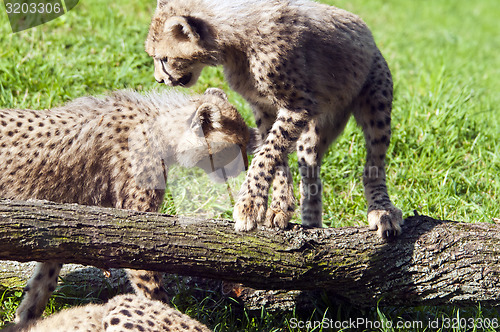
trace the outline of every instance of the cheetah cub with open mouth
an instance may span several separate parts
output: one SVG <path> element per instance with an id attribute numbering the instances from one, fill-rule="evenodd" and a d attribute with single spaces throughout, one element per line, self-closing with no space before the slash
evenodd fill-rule
<path id="1" fill-rule="evenodd" d="M 322 184 L 320 178 L 321 159 L 330 145 L 341 132 L 352 114 L 364 132 L 367 153 L 363 181 L 368 207 L 368 224 L 383 238 L 393 237 L 401 233 L 402 212 L 393 205 L 387 192 L 385 166 L 385 158 L 391 135 L 391 112 L 393 96 L 393 84 L 389 68 L 377 46 L 368 27 L 358 16 L 338 8 L 306 0 L 158 0 L 145 47 L 154 62 L 156 80 L 173 86 L 189 87 L 196 82 L 204 66 L 222 65 L 230 86 L 244 97 L 252 107 L 256 123 L 265 143 L 253 159 L 234 209 L 235 228 L 239 231 L 250 231 L 258 225 L 285 228 L 294 212 L 293 184 L 288 165 L 288 154 L 296 149 L 299 164 L 302 224 L 306 226 L 322 227 Z M 270 186 L 273 190 L 271 202 L 268 208 L 268 198 Z"/>

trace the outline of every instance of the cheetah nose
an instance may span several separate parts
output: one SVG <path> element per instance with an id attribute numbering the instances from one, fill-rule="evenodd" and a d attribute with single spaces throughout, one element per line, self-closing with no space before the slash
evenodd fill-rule
<path id="1" fill-rule="evenodd" d="M 155 78 L 155 80 L 159 83 L 164 83 L 164 80 L 162 79 Z"/>

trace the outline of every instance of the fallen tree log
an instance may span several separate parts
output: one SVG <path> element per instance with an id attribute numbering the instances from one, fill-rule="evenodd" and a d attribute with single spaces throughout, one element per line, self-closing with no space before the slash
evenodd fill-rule
<path id="1" fill-rule="evenodd" d="M 422 215 L 406 218 L 402 236 L 391 242 L 382 241 L 368 228 L 306 229 L 299 227 L 284 231 L 261 230 L 250 233 L 235 233 L 232 223 L 222 220 L 207 220 L 70 204 L 58 204 L 42 201 L 22 201 L 0 200 L 0 259 L 23 261 L 56 261 L 66 263 L 76 263 L 105 268 L 117 267 L 154 270 L 241 283 L 259 289 L 325 290 L 358 306 L 390 305 L 465 304 L 500 305 L 500 226 L 486 223 L 470 224 L 436 220 Z"/>

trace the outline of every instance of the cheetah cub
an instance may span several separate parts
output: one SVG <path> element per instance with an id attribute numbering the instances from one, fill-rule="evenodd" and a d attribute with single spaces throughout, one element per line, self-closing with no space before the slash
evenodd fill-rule
<path id="1" fill-rule="evenodd" d="M 130 332 L 134 331 L 151 332 L 168 332 L 173 331 L 200 332 L 210 332 L 211 330 L 203 324 L 159 301 L 147 299 L 136 295 L 129 294 L 114 297 L 106 304 L 90 304 L 65 310 L 41 320 L 23 325 L 17 325 L 7 328 L 6 332 L 71 332 L 75 331 L 92 332 Z"/>
<path id="2" fill-rule="evenodd" d="M 260 224 L 273 227 L 286 228 L 294 210 L 293 185 L 288 166 L 288 154 L 295 148 L 299 162 L 302 222 L 304 226 L 322 227 L 322 184 L 320 178 L 321 160 L 328 147 L 341 132 L 352 113 L 364 132 L 367 153 L 363 181 L 368 207 L 368 223 L 383 238 L 396 236 L 401 232 L 402 214 L 391 202 L 386 188 L 385 158 L 391 135 L 391 113 L 393 94 L 393 84 L 389 68 L 376 45 L 369 29 L 358 16 L 338 8 L 305 0 L 158 0 L 145 45 L 146 51 L 154 60 L 154 75 L 157 81 L 168 85 L 188 87 L 195 83 L 203 67 L 222 64 L 227 79 L 231 87 L 245 98 L 252 107 L 256 122 L 264 143 L 252 161 L 234 210 L 235 228 L 240 231 L 250 231 Z M 268 193 L 272 185 L 272 198 L 268 209 Z"/>
<path id="3" fill-rule="evenodd" d="M 145 95 L 130 91 L 120 91 L 103 98 L 83 97 L 61 107 L 48 110 L 0 110 L 0 197 L 14 199 L 44 199 L 57 202 L 104 206 L 141 211 L 157 212 L 163 200 L 168 166 L 174 163 L 187 167 L 201 167 L 214 178 L 219 179 L 237 175 L 247 166 L 246 150 L 254 137 L 237 111 L 228 101 L 223 91 L 219 89 L 208 89 L 203 95 L 191 96 L 173 92 L 163 93 L 155 92 Z M 16 322 L 23 322 L 40 316 L 49 297 L 56 287 L 59 273 L 62 265 L 56 262 L 39 263 L 25 290 L 25 296 L 16 313 Z M 129 276 L 136 292 L 148 298 L 166 300 L 161 281 L 160 274 L 146 271 L 129 271 Z"/>

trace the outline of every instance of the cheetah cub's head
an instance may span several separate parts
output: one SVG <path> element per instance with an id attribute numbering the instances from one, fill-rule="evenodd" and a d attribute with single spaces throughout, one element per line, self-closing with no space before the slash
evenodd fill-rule
<path id="1" fill-rule="evenodd" d="M 202 20 L 187 15 L 183 15 L 181 7 L 175 10 L 168 5 L 168 1 L 162 0 L 158 0 L 158 6 L 151 23 L 149 33 L 145 45 L 146 52 L 154 59 L 154 77 L 160 83 L 164 83 L 170 86 L 176 86 L 189 87 L 196 83 L 200 75 L 203 68 L 208 65 L 217 65 L 217 54 L 212 31 Z"/>
<path id="2" fill-rule="evenodd" d="M 191 164 L 204 170 L 214 182 L 225 182 L 228 178 L 237 176 L 248 167 L 247 153 L 252 153 L 259 143 L 257 131 L 248 127 L 239 113 L 228 101 L 226 95 L 221 89 L 210 88 L 200 97 L 199 104 L 191 122 L 191 132 L 205 140 L 205 144 L 201 144 L 197 147 L 190 147 L 187 143 L 185 153 L 180 153 L 181 164 Z M 191 140 L 186 138 L 185 142 Z"/>

